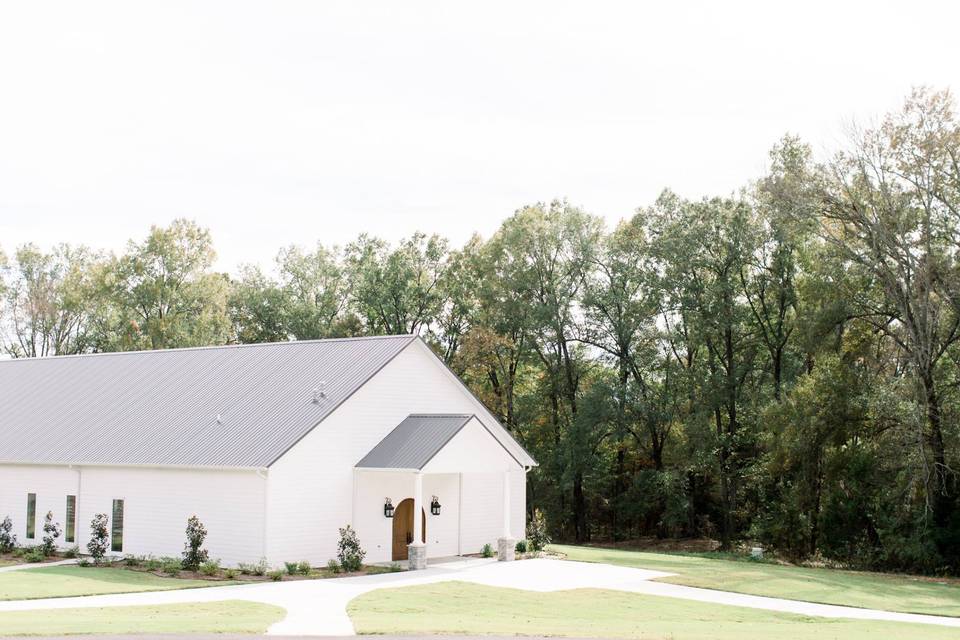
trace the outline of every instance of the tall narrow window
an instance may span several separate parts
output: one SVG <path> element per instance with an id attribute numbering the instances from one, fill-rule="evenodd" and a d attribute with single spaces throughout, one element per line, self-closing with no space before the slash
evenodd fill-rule
<path id="1" fill-rule="evenodd" d="M 35 539 L 36 501 L 36 494 L 32 493 L 28 493 L 27 500 L 27 512 L 26 535 L 26 539 Z"/>
<path id="2" fill-rule="evenodd" d="M 111 549 L 114 552 L 121 552 L 123 549 L 123 529 L 124 507 L 124 500 L 120 499 L 113 500 L 112 516 Z"/>
<path id="3" fill-rule="evenodd" d="M 66 513 L 65 536 L 65 541 L 69 543 L 75 542 L 76 514 L 76 496 L 72 495 L 68 495 L 66 498 Z"/>

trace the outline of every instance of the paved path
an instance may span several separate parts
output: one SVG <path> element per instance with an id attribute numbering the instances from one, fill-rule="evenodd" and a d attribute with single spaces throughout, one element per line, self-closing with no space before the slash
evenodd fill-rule
<path id="1" fill-rule="evenodd" d="M 811 603 L 710 590 L 650 581 L 670 574 L 611 565 L 544 559 L 527 560 L 509 563 L 480 559 L 462 559 L 435 565 L 423 571 L 334 579 L 266 583 L 169 591 L 37 600 L 0 602 L 0 611 L 159 604 L 232 600 L 249 600 L 274 604 L 287 610 L 287 617 L 267 630 L 270 635 L 354 635 L 354 630 L 346 611 L 347 603 L 355 597 L 371 590 L 457 580 L 499 587 L 506 587 L 544 592 L 583 588 L 608 589 L 819 617 L 863 619 L 940 625 L 960 628 L 960 618 L 900 613 Z"/>
<path id="2" fill-rule="evenodd" d="M 30 563 L 18 564 L 2 567 L 0 567 L 0 573 L 17 571 L 54 566 L 61 566 L 74 564 L 78 561 L 75 559 L 67 559 L 58 561 L 38 563 Z"/>

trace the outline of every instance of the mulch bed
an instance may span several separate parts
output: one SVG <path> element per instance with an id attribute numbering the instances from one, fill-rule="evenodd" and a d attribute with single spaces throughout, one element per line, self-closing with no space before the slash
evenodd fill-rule
<path id="1" fill-rule="evenodd" d="M 48 557 L 44 557 L 40 562 L 28 562 L 25 557 L 11 553 L 6 553 L 4 554 L 0 554 L 0 567 L 3 567 L 13 565 L 28 564 L 39 565 L 60 561 L 66 559 L 66 556 L 60 553 Z"/>
<path id="2" fill-rule="evenodd" d="M 152 569 L 142 565 L 136 566 L 129 565 L 121 559 L 98 564 L 84 565 L 92 569 L 101 568 L 123 569 L 143 573 L 149 573 L 159 577 L 178 579 L 218 582 L 262 582 L 279 581 L 268 575 L 262 575 L 246 574 L 237 572 L 236 575 L 228 576 L 225 569 L 221 569 L 217 574 L 209 575 L 196 571 L 180 570 L 175 576 L 161 569 Z M 309 575 L 283 573 L 280 581 L 310 580 L 361 576 L 392 572 L 389 568 L 378 566 L 365 566 L 360 571 L 335 573 L 325 568 L 320 569 L 314 568 Z"/>

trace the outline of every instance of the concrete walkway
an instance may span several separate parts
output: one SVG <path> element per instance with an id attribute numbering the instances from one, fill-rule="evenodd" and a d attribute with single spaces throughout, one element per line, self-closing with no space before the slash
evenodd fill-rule
<path id="1" fill-rule="evenodd" d="M 493 586 L 545 592 L 584 588 L 607 589 L 818 617 L 844 618 L 929 624 L 960 628 L 960 618 L 900 613 L 812 603 L 731 593 L 650 581 L 670 574 L 610 565 L 545 559 L 527 560 L 509 563 L 480 559 L 462 559 L 457 561 L 437 564 L 426 570 L 349 578 L 268 583 L 169 591 L 37 600 L 0 602 L 0 611 L 55 609 L 66 608 L 164 604 L 232 600 L 248 600 L 272 604 L 286 609 L 287 617 L 267 630 L 272 635 L 353 635 L 354 630 L 345 608 L 354 597 L 376 589 L 407 586 L 457 580 Z"/>
<path id="2" fill-rule="evenodd" d="M 55 566 L 61 566 L 74 564 L 78 561 L 75 559 L 67 559 L 58 561 L 37 563 L 30 563 L 18 564 L 2 567 L 0 567 L 0 573 L 10 572 Z"/>

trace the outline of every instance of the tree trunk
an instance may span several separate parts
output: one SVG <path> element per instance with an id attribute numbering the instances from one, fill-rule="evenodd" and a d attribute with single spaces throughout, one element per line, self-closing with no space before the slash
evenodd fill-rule
<path id="1" fill-rule="evenodd" d="M 574 500 L 574 512 L 575 538 L 578 543 L 589 541 L 589 535 L 586 524 L 586 502 L 583 487 L 583 472 L 577 471 L 574 478 L 573 494 Z"/>

